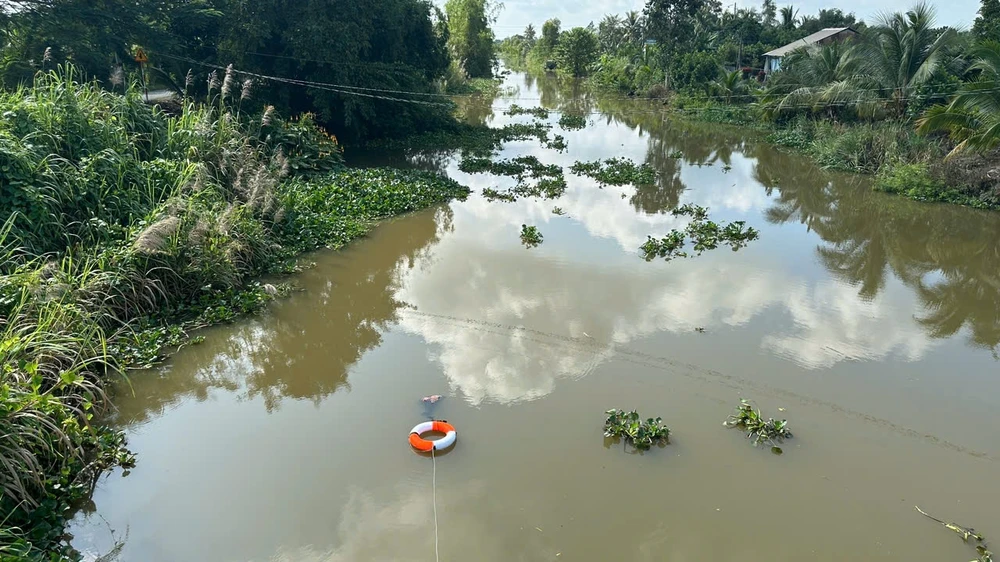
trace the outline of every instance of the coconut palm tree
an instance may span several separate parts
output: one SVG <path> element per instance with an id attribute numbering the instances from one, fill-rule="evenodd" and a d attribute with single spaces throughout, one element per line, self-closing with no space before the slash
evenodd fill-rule
<path id="1" fill-rule="evenodd" d="M 868 29 L 864 38 L 856 46 L 861 65 L 858 69 L 858 87 L 867 91 L 876 92 L 888 102 L 888 108 L 898 116 L 902 116 L 910 99 L 918 87 L 926 83 L 939 71 L 949 65 L 955 64 L 955 57 L 950 54 L 951 48 L 957 46 L 958 35 L 954 28 L 936 29 L 934 8 L 921 1 L 905 13 L 884 13 L 876 18 L 876 24 Z"/>
<path id="2" fill-rule="evenodd" d="M 761 11 L 761 21 L 766 27 L 770 27 L 774 26 L 777 20 L 776 15 L 777 9 L 775 0 L 763 0 Z"/>
<path id="3" fill-rule="evenodd" d="M 861 64 L 856 52 L 849 43 L 831 43 L 822 46 L 816 45 L 794 51 L 784 58 L 782 71 L 773 75 L 761 101 L 766 114 L 772 117 L 785 114 L 807 111 L 826 111 L 831 114 L 844 110 L 855 111 L 859 116 L 870 117 L 877 113 L 882 105 L 876 93 L 859 88 L 857 78 Z"/>
<path id="4" fill-rule="evenodd" d="M 791 5 L 780 8 L 779 12 L 781 21 L 781 26 L 783 29 L 790 30 L 794 29 L 798 21 L 798 10 L 793 7 Z"/>
<path id="5" fill-rule="evenodd" d="M 734 102 L 745 102 L 749 101 L 750 93 L 748 82 L 742 78 L 742 71 L 738 69 L 728 72 L 720 68 L 720 76 L 709 84 L 709 90 L 711 94 L 719 97 L 724 103 L 728 105 Z"/>
<path id="6" fill-rule="evenodd" d="M 644 40 L 645 32 L 645 20 L 640 12 L 632 10 L 626 13 L 623 19 L 622 23 L 624 30 L 624 38 L 627 43 L 635 45 L 639 44 Z"/>
<path id="7" fill-rule="evenodd" d="M 1000 145 L 1000 43 L 992 40 L 973 47 L 970 53 L 974 61 L 970 67 L 971 71 L 978 72 L 978 79 L 963 83 L 948 105 L 936 105 L 929 109 L 918 122 L 918 132 L 925 133 L 942 130 L 950 132 L 952 136 L 958 143 L 948 157 L 967 149 L 984 152 Z"/>
<path id="8" fill-rule="evenodd" d="M 625 30 L 622 24 L 621 18 L 615 14 L 607 14 L 598 26 L 598 35 L 600 44 L 603 51 L 610 53 L 616 52 L 622 45 L 625 40 Z"/>

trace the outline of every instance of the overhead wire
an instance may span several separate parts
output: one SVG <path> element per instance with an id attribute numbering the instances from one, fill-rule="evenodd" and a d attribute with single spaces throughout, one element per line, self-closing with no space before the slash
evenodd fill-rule
<path id="1" fill-rule="evenodd" d="M 389 101 L 436 106 L 450 106 L 450 104 L 397 97 L 403 95 L 448 98 L 462 97 L 466 95 L 459 95 L 350 85 L 348 84 L 322 82 L 267 75 L 246 70 L 233 68 L 231 72 L 264 80 L 320 89 L 348 95 L 353 95 Z M 890 88 L 870 88 L 853 90 L 859 95 L 858 99 L 820 104 L 800 104 L 783 106 L 782 109 L 814 109 L 818 107 L 847 107 L 871 101 L 860 96 L 864 93 L 890 91 Z M 736 101 L 744 99 L 758 99 L 754 94 L 736 94 L 732 95 L 705 95 L 696 97 L 692 101 Z M 160 53 L 160 56 L 221 71 L 227 71 L 228 67 L 205 62 L 190 58 Z M 628 101 L 652 103 L 661 98 L 646 98 L 635 96 L 607 97 L 602 95 L 600 100 L 611 101 Z M 936 94 L 932 93 L 915 96 L 896 98 L 896 101 L 908 101 Z M 722 108 L 704 107 L 706 108 L 687 108 L 682 111 L 722 110 Z M 545 101 L 540 97 L 536 98 L 518 97 L 512 101 Z M 494 106 L 493 109 L 507 109 L 509 106 Z M 945 91 L 938 95 L 948 95 Z M 758 103 L 750 103 L 749 105 L 761 105 Z M 999 87 L 992 91 L 1000 91 Z"/>

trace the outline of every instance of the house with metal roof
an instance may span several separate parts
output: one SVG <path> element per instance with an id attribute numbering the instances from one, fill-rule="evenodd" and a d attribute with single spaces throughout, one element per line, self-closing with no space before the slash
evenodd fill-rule
<path id="1" fill-rule="evenodd" d="M 813 45 L 820 45 L 847 40 L 858 35 L 857 31 L 849 27 L 841 27 L 837 28 L 826 28 L 793 42 L 763 54 L 765 60 L 764 69 L 766 73 L 780 70 L 782 58 L 788 54 L 796 50 Z"/>

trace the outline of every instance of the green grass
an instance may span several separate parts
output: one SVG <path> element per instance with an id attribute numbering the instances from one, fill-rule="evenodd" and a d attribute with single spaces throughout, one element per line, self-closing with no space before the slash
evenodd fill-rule
<path id="1" fill-rule="evenodd" d="M 125 96 L 108 93 L 94 84 L 79 84 L 71 68 L 40 76 L 33 87 L 0 94 L 0 206 L 13 211 L 0 228 L 0 522 L 0 560 L 73 560 L 77 556 L 62 542 L 63 526 L 75 503 L 89 494 L 94 479 L 109 467 L 133 464 L 122 433 L 101 424 L 109 403 L 104 386 L 127 370 L 152 365 L 173 348 L 189 343 L 191 330 L 257 312 L 284 289 L 257 282 L 260 275 L 293 271 L 298 253 L 320 247 L 339 247 L 366 233 L 377 220 L 466 195 L 469 190 L 449 179 L 423 172 L 344 168 L 337 140 L 317 128 L 309 115 L 283 121 L 269 108 L 257 115 L 240 113 L 243 100 L 216 96 L 200 104 L 187 100 L 180 115 L 172 117 L 142 103 L 135 91 Z"/>

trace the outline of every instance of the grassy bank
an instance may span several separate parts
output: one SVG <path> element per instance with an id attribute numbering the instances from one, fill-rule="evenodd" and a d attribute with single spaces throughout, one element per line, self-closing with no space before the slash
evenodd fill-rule
<path id="1" fill-rule="evenodd" d="M 686 119 L 745 127 L 760 132 L 769 143 L 803 152 L 825 168 L 875 176 L 874 189 L 924 201 L 943 202 L 989 209 L 1000 209 L 1000 178 L 994 171 L 1000 164 L 1000 155 L 996 151 L 985 154 L 964 153 L 946 158 L 953 146 L 946 136 L 919 136 L 912 121 L 890 120 L 874 122 L 835 122 L 819 118 L 801 117 L 783 122 L 768 120 L 748 105 L 726 105 L 680 95 L 671 96 L 669 108 Z"/>
<path id="2" fill-rule="evenodd" d="M 121 433 L 99 424 L 108 405 L 105 384 L 129 370 L 162 359 L 163 350 L 185 343 L 190 329 L 231 319 L 262 308 L 281 289 L 255 281 L 263 274 L 293 271 L 298 253 L 323 246 L 338 247 L 364 234 L 377 220 L 466 195 L 467 189 L 438 175 L 382 169 L 358 170 L 344 168 L 336 140 L 315 127 L 308 116 L 292 121 L 281 119 L 271 110 L 252 116 L 241 113 L 241 93 L 223 85 L 206 104 L 186 103 L 179 115 L 171 116 L 143 104 L 137 94 L 121 96 L 75 81 L 72 69 L 40 76 L 33 87 L 0 94 L 0 207 L 12 213 L 0 227 L 0 495 L 0 560 L 56 560 L 75 557 L 63 540 L 64 524 L 75 502 L 86 496 L 102 470 L 134 462 Z"/>

